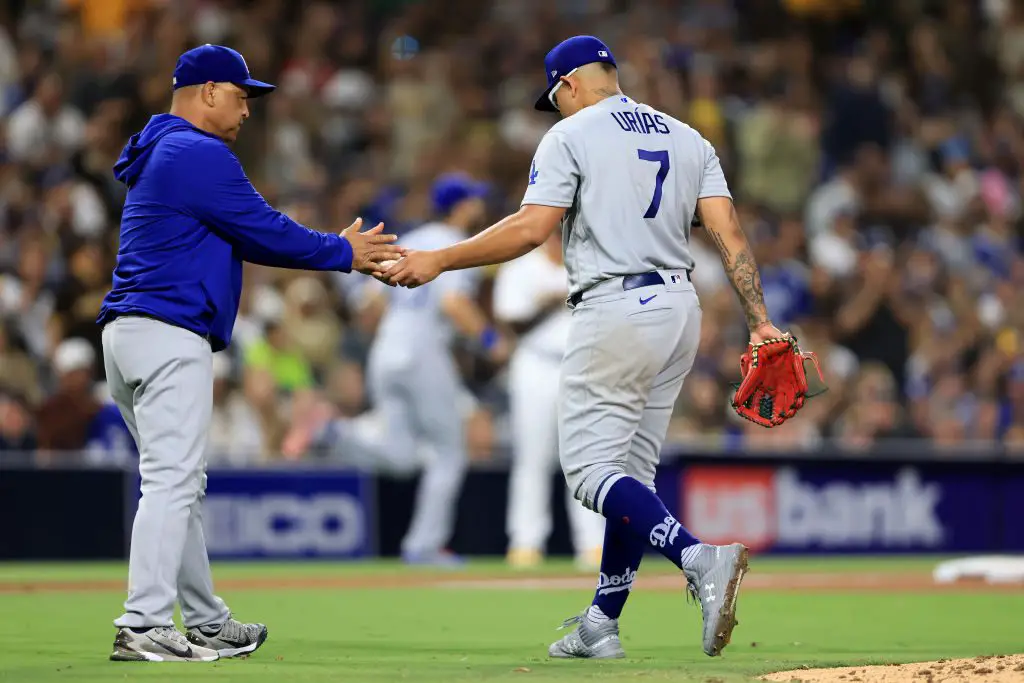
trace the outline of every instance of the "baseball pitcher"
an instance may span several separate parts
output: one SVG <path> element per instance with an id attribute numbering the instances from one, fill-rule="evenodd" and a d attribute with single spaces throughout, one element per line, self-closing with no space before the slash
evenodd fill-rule
<path id="1" fill-rule="evenodd" d="M 563 118 L 546 133 L 535 154 L 521 210 L 470 239 L 441 250 L 410 253 L 384 272 L 389 282 L 415 288 L 443 272 L 507 261 L 533 250 L 561 225 L 572 319 L 561 372 L 558 410 L 560 459 L 568 485 L 580 502 L 607 518 L 600 575 L 619 579 L 599 584 L 591 606 L 565 623 L 577 627 L 548 649 L 551 657 L 622 658 L 618 620 L 645 549 L 652 548 L 677 565 L 703 612 L 703 651 L 716 657 L 729 642 L 734 626 L 738 593 L 747 565 L 748 550 L 740 544 L 716 546 L 701 543 L 674 518 L 654 491 L 654 475 L 673 406 L 693 362 L 700 337 L 701 308 L 689 276 L 694 264 L 688 246 L 692 221 L 698 219 L 718 244 L 724 266 L 745 310 L 752 346 L 750 378 L 760 377 L 757 344 L 786 337 L 769 321 L 756 264 L 740 225 L 714 148 L 691 127 L 623 94 L 618 87 L 616 64 L 609 47 L 593 36 L 575 36 L 554 47 L 544 59 L 548 85 L 535 107 L 560 112 Z M 784 420 L 796 410 L 796 394 L 772 416 Z M 744 396 L 757 396 L 764 386 L 752 381 Z"/>
<path id="2" fill-rule="evenodd" d="M 513 455 L 510 477 L 507 522 L 509 541 L 507 560 L 512 567 L 522 568 L 536 566 L 543 559 L 546 542 L 552 530 L 551 491 L 553 469 L 558 457 L 558 376 L 572 316 L 565 305 L 566 277 L 558 236 L 553 232 L 543 246 L 501 267 L 496 277 L 493 301 L 494 314 L 518 335 L 508 372 Z M 599 567 L 605 519 L 581 505 L 566 489 L 568 519 L 578 567 Z"/>
<path id="3" fill-rule="evenodd" d="M 462 388 L 451 346 L 455 333 L 477 342 L 480 350 L 498 362 L 507 354 L 506 344 L 473 300 L 477 282 L 473 271 L 447 273 L 427 288 L 391 290 L 387 308 L 376 332 L 368 363 L 368 383 L 374 404 L 383 412 L 393 457 L 415 458 L 421 447 L 429 454 L 417 492 L 411 524 L 401 544 L 402 559 L 409 564 L 450 566 L 461 561 L 446 548 L 454 529 L 458 500 L 468 461 L 463 411 L 457 409 Z M 441 220 L 412 230 L 402 241 L 407 248 L 436 249 L 447 247 L 465 238 L 484 216 L 486 187 L 459 173 L 441 176 L 432 187 L 433 208 Z"/>

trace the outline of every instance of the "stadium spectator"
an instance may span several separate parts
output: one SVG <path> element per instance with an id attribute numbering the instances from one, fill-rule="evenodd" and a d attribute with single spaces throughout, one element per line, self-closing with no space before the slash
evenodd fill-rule
<path id="1" fill-rule="evenodd" d="M 38 445 L 42 452 L 82 452 L 90 462 L 121 460 L 135 452 L 135 446 L 116 406 L 111 401 L 102 399 L 102 390 L 96 387 L 93 380 L 96 370 L 96 355 L 90 342 L 74 336 L 58 344 L 53 357 L 53 368 L 56 375 L 56 391 L 40 407 L 38 413 Z"/>
<path id="2" fill-rule="evenodd" d="M 851 0 L 781 0 L 773 2 L 686 0 L 666 8 L 651 2 L 459 3 L 443 13 L 422 2 L 231 2 L 127 0 L 13 3 L 0 30 L 0 389 L 5 392 L 3 438 L 24 445 L 34 432 L 35 409 L 68 400 L 66 389 L 53 385 L 59 346 L 71 337 L 97 351 L 96 306 L 107 286 L 124 192 L 110 171 L 127 135 L 167 105 L 166 73 L 181 50 L 208 41 L 239 47 L 252 69 L 277 78 L 283 92 L 245 124 L 258 130 L 234 148 L 267 198 L 311 222 L 343 225 L 352 214 L 400 232 L 429 219 L 429 181 L 442 172 L 465 171 L 496 188 L 487 210 L 501 216 L 521 198 L 533 149 L 554 120 L 529 108 L 544 50 L 582 25 L 608 39 L 619 58 L 621 83 L 641 99 L 690 123 L 715 144 L 764 267 L 764 287 L 774 316 L 790 326 L 822 360 L 831 391 L 813 400 L 793 429 L 768 436 L 734 420 L 727 402 L 744 342 L 742 321 L 713 247 L 699 228 L 693 229 L 694 281 L 702 300 L 704 336 L 695 368 L 676 410 L 672 436 L 728 448 L 785 444 L 813 448 L 825 438 L 864 448 L 887 438 L 913 438 L 945 444 L 1024 440 L 1019 361 L 1024 327 L 1024 13 L 1019 2 L 963 2 L 867 3 Z M 351 443 L 369 443 L 386 433 L 365 393 L 365 361 L 379 317 L 357 283 L 334 278 L 287 277 L 271 269 L 247 266 L 235 344 L 225 357 L 232 372 L 219 378 L 211 451 L 240 464 L 278 457 L 311 389 L 328 395 L 332 413 L 358 427 Z M 481 410 L 467 410 L 470 442 L 479 458 L 507 451 L 502 374 L 464 366 Z M 55 434 L 52 408 L 38 428 L 40 448 L 58 441 L 84 447 L 82 425 Z M 98 406 L 84 392 L 66 416 L 82 422 Z M 92 362 L 93 381 L 103 380 L 102 364 Z"/>
<path id="3" fill-rule="evenodd" d="M 319 278 L 303 275 L 292 280 L 284 288 L 285 310 L 283 324 L 292 347 L 307 360 L 316 376 L 322 382 L 326 381 L 328 368 L 336 362 L 343 332 L 342 325 L 331 305 L 328 291 Z"/>
<path id="4" fill-rule="evenodd" d="M 287 395 L 295 390 L 310 388 L 315 384 L 312 367 L 308 359 L 303 356 L 288 329 L 284 320 L 277 318 L 267 321 L 264 337 L 252 343 L 245 351 L 245 368 L 266 372 L 274 383 L 275 390 Z"/>
<path id="5" fill-rule="evenodd" d="M 95 323 L 96 313 L 110 287 L 109 275 L 111 268 L 109 256 L 98 242 L 87 242 L 72 248 L 67 261 L 67 275 L 56 292 L 50 333 L 58 339 L 75 337 L 88 341 L 98 356 L 102 349 L 100 329 Z M 103 368 L 96 367 L 97 379 L 102 378 Z"/>
<path id="6" fill-rule="evenodd" d="M 229 354 L 222 352 L 213 355 L 213 405 L 210 430 L 206 453 L 208 464 L 212 466 L 219 465 L 239 466 L 263 462 L 267 456 L 260 418 L 244 396 L 235 390 L 232 363 Z"/>
<path id="7" fill-rule="evenodd" d="M 914 437 L 915 433 L 907 421 L 899 404 L 899 395 L 896 381 L 888 367 L 878 362 L 864 364 L 854 382 L 848 406 L 834 424 L 832 430 L 835 437 L 844 448 L 855 449 L 866 449 L 881 439 Z"/>
<path id="8" fill-rule="evenodd" d="M 287 402 L 282 400 L 275 377 L 270 370 L 260 367 L 247 367 L 243 374 L 243 396 L 256 414 L 259 424 L 263 447 L 262 458 L 271 458 L 280 452 L 280 447 L 289 428 L 288 413 L 290 409 Z M 293 406 L 298 404 L 295 399 L 304 392 L 300 392 L 292 396 Z"/>
<path id="9" fill-rule="evenodd" d="M 740 182 L 738 188 L 741 197 L 765 207 L 778 214 L 792 214 L 801 211 L 817 177 L 820 152 L 817 142 L 819 123 L 816 114 L 796 108 L 782 86 L 777 86 L 738 123 L 736 132 Z"/>
<path id="10" fill-rule="evenodd" d="M 31 405 L 38 405 L 42 398 L 43 390 L 40 380 L 40 375 L 36 364 L 25 348 L 14 326 L 8 323 L 0 326 L 0 368 L 4 369 L 0 380 L 0 391 L 8 391 L 21 397 Z"/>
<path id="11" fill-rule="evenodd" d="M 6 274 L 0 277 L 0 312 L 18 332 L 24 340 L 29 352 L 38 359 L 48 356 L 51 350 L 50 328 L 54 307 L 54 297 L 46 282 L 47 266 L 50 256 L 43 239 L 27 231 L 17 243 L 16 265 Z"/>
<path id="12" fill-rule="evenodd" d="M 53 369 L 57 377 L 57 390 L 39 407 L 38 418 L 39 445 L 42 450 L 57 451 L 78 451 L 84 449 L 90 425 L 100 410 L 100 403 L 93 394 L 92 380 L 95 363 L 95 353 L 91 344 L 81 339 L 67 339 L 56 348 L 53 358 Z"/>
<path id="13" fill-rule="evenodd" d="M 0 390 L 0 461 L 5 454 L 9 456 L 13 454 L 29 454 L 36 450 L 38 444 L 34 433 L 32 415 L 28 402 L 20 395 Z"/>
<path id="14" fill-rule="evenodd" d="M 48 73 L 42 77 L 36 85 L 31 98 L 24 102 L 11 113 L 6 123 L 6 150 L 13 160 L 23 163 L 36 170 L 41 170 L 68 156 L 83 143 L 85 134 L 85 122 L 81 112 L 66 103 L 63 82 L 57 73 Z"/>

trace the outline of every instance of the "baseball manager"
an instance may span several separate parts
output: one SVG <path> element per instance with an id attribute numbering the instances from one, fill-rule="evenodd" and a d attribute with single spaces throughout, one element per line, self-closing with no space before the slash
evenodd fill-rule
<path id="1" fill-rule="evenodd" d="M 120 229 L 120 241 L 112 287 L 99 312 L 106 374 L 111 392 L 139 448 L 142 495 L 132 531 L 127 599 L 110 659 L 121 661 L 207 661 L 253 652 L 268 637 L 265 625 L 238 622 L 214 591 L 203 532 L 201 506 L 205 488 L 204 450 L 212 409 L 212 354 L 229 346 L 241 294 L 243 261 L 283 268 L 379 274 L 378 262 L 396 258 L 402 253 L 381 225 L 361 233 L 359 219 L 339 235 L 312 231 L 274 210 L 252 186 L 230 146 L 249 115 L 248 100 L 274 91 L 274 86 L 251 78 L 243 56 L 230 48 L 208 44 L 182 53 L 174 70 L 171 112 L 153 116 L 143 130 L 130 138 L 114 168 L 115 177 L 128 188 Z M 186 635 L 175 629 L 172 617 L 176 598 L 180 603 Z"/>

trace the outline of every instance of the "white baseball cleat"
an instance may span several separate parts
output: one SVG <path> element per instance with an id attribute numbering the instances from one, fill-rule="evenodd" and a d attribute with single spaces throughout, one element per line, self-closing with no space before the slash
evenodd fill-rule
<path id="1" fill-rule="evenodd" d="M 748 549 L 739 543 L 723 546 L 705 546 L 693 565 L 683 570 L 688 582 L 687 591 L 701 606 L 703 618 L 703 649 L 708 656 L 718 656 L 730 641 L 733 630 L 738 623 L 735 617 L 738 595 L 742 580 L 748 568 Z"/>
<path id="2" fill-rule="evenodd" d="M 233 618 L 229 618 L 223 625 L 211 627 L 203 626 L 188 629 L 187 636 L 188 641 L 198 646 L 215 650 L 223 659 L 251 653 L 261 646 L 268 636 L 268 629 L 264 624 L 254 623 L 242 623 Z"/>
<path id="3" fill-rule="evenodd" d="M 598 608 L 592 605 L 578 615 L 566 620 L 560 628 L 567 628 L 575 624 L 575 629 L 549 646 L 548 655 L 554 658 L 591 658 L 598 659 L 625 658 L 625 653 L 621 646 L 619 635 L 618 620 L 604 616 L 596 625 L 588 619 L 588 612 Z"/>
<path id="4" fill-rule="evenodd" d="M 220 656 L 217 651 L 191 643 L 178 631 L 172 627 L 155 627 L 140 632 L 127 628 L 120 628 L 116 636 L 110 660 L 115 661 L 182 662 L 210 662 L 218 660 Z"/>

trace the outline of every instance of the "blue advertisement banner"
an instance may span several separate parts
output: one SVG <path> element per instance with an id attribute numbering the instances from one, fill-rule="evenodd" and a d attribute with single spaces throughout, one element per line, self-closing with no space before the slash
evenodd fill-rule
<path id="1" fill-rule="evenodd" d="M 1024 474 L 1018 472 L 1000 478 L 1001 489 L 999 489 L 999 505 L 1003 513 L 999 523 L 1005 547 L 1020 552 L 1024 552 Z"/>
<path id="2" fill-rule="evenodd" d="M 674 506 L 684 524 L 702 540 L 712 543 L 742 542 L 757 552 L 788 553 L 879 553 L 978 552 L 999 548 L 1024 550 L 1024 540 L 1009 508 L 1020 510 L 1024 491 L 1024 479 L 998 477 L 985 468 L 949 470 L 908 465 L 878 465 L 819 463 L 779 465 L 691 465 L 675 471 Z M 661 481 L 658 489 L 664 493 L 667 482 Z"/>
<path id="3" fill-rule="evenodd" d="M 355 559 L 374 555 L 376 535 L 372 479 L 362 474 L 336 470 L 299 471 L 285 470 L 220 470 L 208 472 L 207 496 L 204 506 L 204 529 L 209 555 L 214 559 L 272 558 L 279 559 L 310 558 Z"/>

